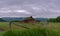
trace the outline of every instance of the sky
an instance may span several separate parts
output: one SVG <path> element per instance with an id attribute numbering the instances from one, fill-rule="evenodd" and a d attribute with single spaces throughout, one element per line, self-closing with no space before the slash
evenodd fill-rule
<path id="1" fill-rule="evenodd" d="M 60 0 L 0 0 L 0 17 L 25 17 L 30 16 L 37 17 L 41 18 L 39 17 L 44 18 L 54 18 L 58 16 L 60 16 Z"/>

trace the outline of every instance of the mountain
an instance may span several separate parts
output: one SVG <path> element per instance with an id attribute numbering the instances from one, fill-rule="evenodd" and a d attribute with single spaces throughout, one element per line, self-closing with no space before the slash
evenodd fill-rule
<path id="1" fill-rule="evenodd" d="M 34 19 L 38 20 L 42 22 L 45 22 L 49 19 L 47 18 L 36 18 Z"/>
<path id="2" fill-rule="evenodd" d="M 7 21 L 17 20 L 21 21 L 25 19 L 24 18 L 12 17 L 3 17 L 2 19 L 6 20 Z"/>
<path id="3" fill-rule="evenodd" d="M 1 18 L 0 17 L 0 22 L 5 22 L 5 20 Z"/>
<path id="4" fill-rule="evenodd" d="M 6 21 L 8 21 L 17 20 L 22 21 L 26 19 L 26 17 L 3 17 L 2 19 Z M 48 18 L 34 18 L 37 20 L 44 22 L 48 20 Z"/>

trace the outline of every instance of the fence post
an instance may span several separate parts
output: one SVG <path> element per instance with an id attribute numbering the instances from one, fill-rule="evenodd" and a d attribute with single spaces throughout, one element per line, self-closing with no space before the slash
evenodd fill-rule
<path id="1" fill-rule="evenodd" d="M 12 22 L 9 22 L 9 30 L 11 30 L 11 26 Z"/>

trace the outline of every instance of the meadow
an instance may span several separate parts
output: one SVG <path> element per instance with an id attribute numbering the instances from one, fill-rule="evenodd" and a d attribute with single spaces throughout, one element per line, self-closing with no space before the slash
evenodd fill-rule
<path id="1" fill-rule="evenodd" d="M 54 23 L 52 22 L 48 23 L 44 22 L 38 23 L 23 23 L 13 22 L 15 23 L 19 25 L 20 26 L 14 25 L 12 22 L 11 30 L 9 30 L 9 22 L 0 22 L 0 36 L 60 36 L 60 23 L 56 22 Z M 27 27 L 27 28 L 21 27 L 23 26 Z M 30 29 L 27 29 L 28 27 Z"/>

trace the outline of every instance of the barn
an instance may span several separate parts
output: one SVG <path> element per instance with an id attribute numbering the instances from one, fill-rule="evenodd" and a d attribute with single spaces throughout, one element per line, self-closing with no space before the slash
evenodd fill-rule
<path id="1" fill-rule="evenodd" d="M 31 16 L 29 17 L 28 17 L 24 20 L 21 22 L 26 23 L 37 23 L 41 21 L 35 19 Z"/>

